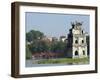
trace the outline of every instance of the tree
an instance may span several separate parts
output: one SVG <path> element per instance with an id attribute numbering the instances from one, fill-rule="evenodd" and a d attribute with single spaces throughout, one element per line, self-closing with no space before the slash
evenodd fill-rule
<path id="1" fill-rule="evenodd" d="M 65 42 L 59 41 L 60 42 L 53 43 L 51 46 L 51 51 L 58 53 L 64 53 L 64 52 L 66 48 L 66 43 Z"/>
<path id="2" fill-rule="evenodd" d="M 40 39 L 44 37 L 44 34 L 43 33 L 39 31 L 31 30 L 30 32 L 26 33 L 26 40 L 29 42 Z"/>
<path id="3" fill-rule="evenodd" d="M 29 47 L 30 51 L 34 54 L 35 53 L 48 52 L 49 51 L 49 47 L 47 43 L 44 41 L 40 40 L 37 40 L 33 41 L 33 42 Z"/>
<path id="4" fill-rule="evenodd" d="M 39 31 L 31 30 L 30 32 L 26 33 L 26 40 L 29 42 L 33 41 L 31 42 L 33 43 L 29 44 L 28 49 L 29 47 L 29 52 L 30 50 L 32 54 L 44 52 L 49 53 L 47 52 L 60 53 L 65 53 L 67 47 L 65 46 L 67 45 L 66 42 L 58 41 L 52 41 L 52 42 L 45 40 L 41 39 L 45 36 L 44 35 L 43 33 Z"/>

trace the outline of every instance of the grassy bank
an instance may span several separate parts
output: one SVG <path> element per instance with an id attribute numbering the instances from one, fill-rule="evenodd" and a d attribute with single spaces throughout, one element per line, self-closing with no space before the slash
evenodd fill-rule
<path id="1" fill-rule="evenodd" d="M 38 64 L 55 64 L 60 63 L 58 64 L 62 63 L 61 64 L 63 63 L 65 64 L 72 63 L 84 63 L 89 62 L 89 58 L 73 58 L 75 59 L 69 58 L 61 58 L 57 59 L 47 59 L 38 61 Z"/>

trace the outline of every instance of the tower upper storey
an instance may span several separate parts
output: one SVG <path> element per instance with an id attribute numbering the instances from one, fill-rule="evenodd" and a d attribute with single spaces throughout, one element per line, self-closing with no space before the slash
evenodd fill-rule
<path id="1" fill-rule="evenodd" d="M 79 35 L 84 34 L 84 32 L 81 27 L 82 26 L 82 22 L 78 22 L 76 21 L 75 23 L 71 23 L 72 27 L 70 30 L 70 33 L 74 34 L 72 35 L 78 34 Z"/>

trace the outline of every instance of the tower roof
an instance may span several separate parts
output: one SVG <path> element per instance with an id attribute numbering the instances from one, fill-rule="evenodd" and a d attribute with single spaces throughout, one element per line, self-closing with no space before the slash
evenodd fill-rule
<path id="1" fill-rule="evenodd" d="M 79 22 L 75 21 L 77 22 L 71 22 L 72 28 L 77 29 L 81 29 L 82 23 L 83 22 Z"/>

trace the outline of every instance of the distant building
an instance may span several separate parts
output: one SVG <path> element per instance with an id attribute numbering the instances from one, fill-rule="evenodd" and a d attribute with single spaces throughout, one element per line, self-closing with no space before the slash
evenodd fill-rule
<path id="1" fill-rule="evenodd" d="M 66 38 L 66 36 L 60 36 L 60 41 L 65 42 Z"/>
<path id="2" fill-rule="evenodd" d="M 52 41 L 55 42 L 59 40 L 55 37 L 52 37 Z"/>
<path id="3" fill-rule="evenodd" d="M 52 41 L 52 37 L 47 37 L 47 38 L 51 43 Z"/>
<path id="4" fill-rule="evenodd" d="M 86 35 L 82 28 L 81 29 L 82 23 L 78 22 L 74 23 L 72 23 L 72 27 L 69 31 L 68 38 L 67 50 L 68 48 L 67 52 L 68 50 L 67 55 L 67 57 L 76 58 L 76 57 L 81 58 L 87 57 L 87 48 Z"/>
<path id="5" fill-rule="evenodd" d="M 52 42 L 52 37 L 48 37 L 44 36 L 42 39 L 42 40 Z"/>

